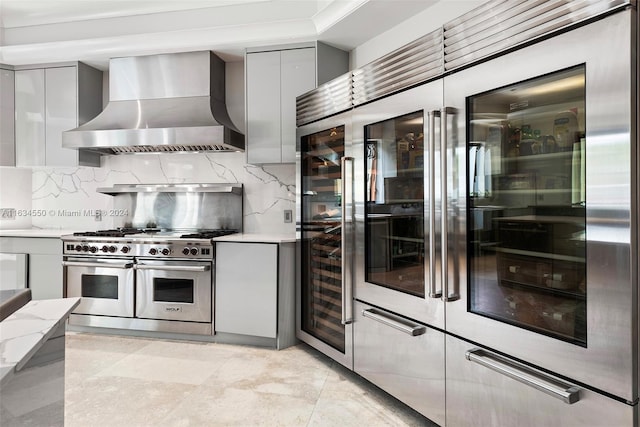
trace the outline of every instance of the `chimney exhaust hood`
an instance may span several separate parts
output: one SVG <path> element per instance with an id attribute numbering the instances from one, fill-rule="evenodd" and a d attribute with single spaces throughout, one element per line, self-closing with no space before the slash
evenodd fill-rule
<path id="1" fill-rule="evenodd" d="M 77 128 L 62 133 L 62 147 L 96 152 L 103 154 L 209 151 L 244 151 L 244 136 L 233 124 L 228 114 L 225 103 L 225 63 L 211 51 L 192 52 L 117 58 L 111 59 L 109 65 L 109 86 L 110 102 L 98 116 Z"/>

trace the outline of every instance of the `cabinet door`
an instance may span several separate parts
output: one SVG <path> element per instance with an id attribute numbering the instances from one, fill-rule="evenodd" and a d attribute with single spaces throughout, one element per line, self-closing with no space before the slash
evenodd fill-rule
<path id="1" fill-rule="evenodd" d="M 14 129 L 14 104 L 15 84 L 14 71 L 10 70 L 0 69 L 0 166 L 15 166 L 15 152 Z"/>
<path id="2" fill-rule="evenodd" d="M 218 242 L 216 246 L 215 301 L 215 322 L 214 327 L 216 332 L 221 332 L 263 337 L 275 338 L 277 333 L 278 258 L 278 248 L 277 244 Z"/>
<path id="3" fill-rule="evenodd" d="M 16 123 L 15 129 L 16 161 L 16 166 L 45 166 L 45 111 L 44 88 L 45 82 L 44 69 L 15 71 L 15 101 Z"/>
<path id="4" fill-rule="evenodd" d="M 62 132 L 77 127 L 77 70 L 75 66 L 45 69 L 45 95 L 46 117 L 45 121 L 46 151 L 46 164 L 54 166 L 77 166 L 78 150 L 62 148 Z"/>
<path id="5" fill-rule="evenodd" d="M 277 163 L 281 162 L 280 119 L 280 95 L 281 91 L 280 82 L 280 51 L 252 53 L 246 55 L 246 84 L 247 114 L 246 118 L 247 128 L 247 163 Z"/>
<path id="6" fill-rule="evenodd" d="M 281 163 L 291 163 L 295 162 L 296 146 L 296 97 L 316 87 L 315 48 L 298 49 L 286 50 L 281 52 L 281 104 Z"/>

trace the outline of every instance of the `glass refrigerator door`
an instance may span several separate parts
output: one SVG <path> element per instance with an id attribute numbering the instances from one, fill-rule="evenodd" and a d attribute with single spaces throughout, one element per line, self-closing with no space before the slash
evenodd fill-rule
<path id="1" fill-rule="evenodd" d="M 301 138 L 302 216 L 302 267 L 301 324 L 302 330 L 312 335 L 341 352 L 345 353 L 345 326 L 341 323 L 342 303 L 342 261 L 341 244 L 342 238 L 341 195 L 341 159 L 344 155 L 345 145 L 345 126 L 340 126 L 306 136 Z"/>
<path id="2" fill-rule="evenodd" d="M 586 294 L 585 133 L 585 66 L 581 65 L 523 82 L 476 95 L 467 98 L 468 123 L 467 162 L 468 195 L 469 311 L 579 345 L 586 346 L 587 329 L 586 318 Z"/>
<path id="3" fill-rule="evenodd" d="M 365 280 L 369 283 L 412 295 L 421 298 L 425 298 L 425 253 L 424 166 L 425 158 L 423 124 L 423 112 L 421 111 L 365 126 L 366 156 L 365 235 Z"/>

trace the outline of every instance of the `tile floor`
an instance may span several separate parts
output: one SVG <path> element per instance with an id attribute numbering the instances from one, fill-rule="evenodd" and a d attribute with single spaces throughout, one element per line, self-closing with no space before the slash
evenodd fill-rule
<path id="1" fill-rule="evenodd" d="M 387 394 L 303 343 L 281 351 L 251 347 L 67 332 L 65 387 L 65 427 L 166 426 L 422 426 L 433 426 L 426 419 Z"/>

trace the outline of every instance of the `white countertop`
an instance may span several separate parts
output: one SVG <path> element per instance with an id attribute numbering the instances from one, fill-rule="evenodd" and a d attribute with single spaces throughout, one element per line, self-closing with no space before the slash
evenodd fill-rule
<path id="1" fill-rule="evenodd" d="M 37 238 L 59 238 L 64 235 L 72 234 L 80 230 L 58 229 L 42 229 L 32 228 L 30 229 L 0 229 L 0 237 L 14 237 Z"/>
<path id="2" fill-rule="evenodd" d="M 281 234 L 245 233 L 239 233 L 230 235 L 219 237 L 213 239 L 214 242 L 233 242 L 256 243 L 289 243 L 296 242 L 296 235 Z"/>
<path id="3" fill-rule="evenodd" d="M 54 334 L 56 330 L 66 319 L 70 313 L 80 303 L 80 298 L 63 298 L 57 299 L 31 301 L 1 322 L 0 323 L 0 387 L 7 383 L 16 371 L 20 370 L 50 337 Z"/>

